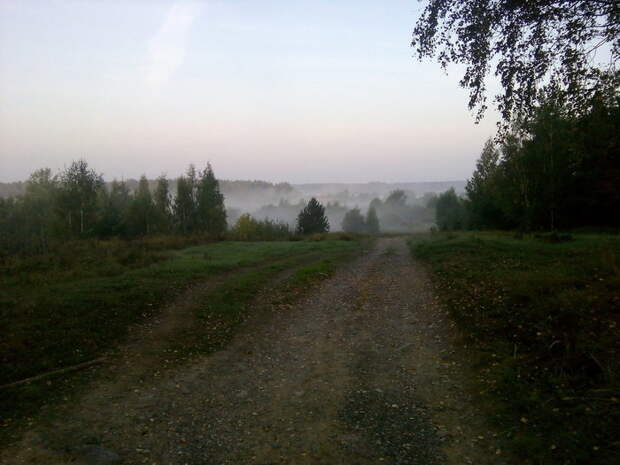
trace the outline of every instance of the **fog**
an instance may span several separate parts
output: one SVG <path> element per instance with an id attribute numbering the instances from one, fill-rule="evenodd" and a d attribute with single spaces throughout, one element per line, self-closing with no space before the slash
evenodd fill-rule
<path id="1" fill-rule="evenodd" d="M 365 183 L 320 183 L 306 184 L 272 183 L 264 181 L 220 180 L 219 183 L 227 213 L 228 226 L 232 228 L 242 214 L 249 214 L 256 219 L 268 219 L 287 223 L 291 228 L 295 227 L 297 216 L 306 203 L 313 197 L 324 205 L 329 222 L 331 231 L 340 231 L 343 218 L 348 210 L 358 207 L 364 215 L 371 204 L 376 210 L 382 232 L 412 232 L 428 230 L 435 223 L 434 200 L 436 195 L 453 187 L 457 193 L 464 193 L 465 181 L 390 183 L 381 182 Z M 0 198 L 22 195 L 25 191 L 25 182 L 0 183 Z M 137 190 L 138 182 L 135 178 L 124 181 L 132 192 Z M 174 197 L 176 190 L 176 178 L 170 180 L 170 193 Z M 155 190 L 156 180 L 149 180 L 151 191 Z"/>
<path id="2" fill-rule="evenodd" d="M 258 219 L 268 219 L 285 222 L 294 228 L 298 213 L 310 198 L 314 197 L 325 206 L 326 212 L 332 232 L 341 230 L 342 220 L 348 209 L 359 208 L 364 214 L 371 205 L 376 209 L 382 232 L 411 232 L 427 230 L 434 224 L 434 209 L 433 200 L 437 194 L 452 188 L 457 192 L 464 192 L 465 181 L 457 181 L 422 183 L 328 183 L 298 184 L 280 183 L 276 184 L 260 181 L 220 181 L 221 190 L 225 197 L 229 226 L 233 225 L 242 214 L 249 214 Z"/>

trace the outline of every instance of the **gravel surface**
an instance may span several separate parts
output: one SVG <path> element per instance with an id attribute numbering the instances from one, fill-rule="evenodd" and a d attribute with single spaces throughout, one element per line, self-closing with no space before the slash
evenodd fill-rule
<path id="1" fill-rule="evenodd" d="M 435 298 L 428 276 L 411 258 L 403 238 L 383 238 L 369 253 L 348 264 L 295 304 L 265 305 L 274 296 L 264 295 L 257 300 L 257 311 L 226 349 L 175 368 L 160 369 L 150 363 L 146 371 L 139 361 L 123 359 L 128 368 L 122 380 L 111 371 L 107 379 L 97 384 L 78 401 L 64 407 L 62 418 L 55 424 L 27 434 L 22 443 L 0 456 L 1 463 L 90 464 L 98 463 L 179 465 L 268 464 L 502 464 L 505 460 L 481 412 L 477 411 L 468 393 L 476 386 L 455 328 Z"/>

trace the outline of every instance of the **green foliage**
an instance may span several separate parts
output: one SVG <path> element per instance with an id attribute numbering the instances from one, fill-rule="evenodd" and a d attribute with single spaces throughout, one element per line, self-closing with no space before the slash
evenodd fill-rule
<path id="1" fill-rule="evenodd" d="M 565 108 L 552 101 L 537 109 L 533 118 L 518 125 L 501 139 L 499 153 L 489 140 L 485 146 L 475 171 L 467 186 L 468 201 L 467 205 L 473 228 L 506 228 L 517 227 L 523 230 L 569 228 L 586 226 L 613 227 L 620 226 L 620 216 L 610 213 L 620 210 L 620 102 L 613 106 L 605 106 L 601 100 L 594 100 L 588 114 L 577 117 L 569 114 Z"/>
<path id="2" fill-rule="evenodd" d="M 74 162 L 60 174 L 60 181 L 57 207 L 62 217 L 66 218 L 66 231 L 73 236 L 86 236 L 92 234 L 96 218 L 98 192 L 103 186 L 103 177 L 88 167 L 86 160 L 79 160 Z"/>
<path id="3" fill-rule="evenodd" d="M 196 186 L 196 225 L 198 230 L 209 233 L 215 237 L 222 235 L 226 229 L 226 213 L 224 205 L 224 196 L 220 193 L 218 180 L 215 177 L 210 162 L 201 174 Z"/>
<path id="4" fill-rule="evenodd" d="M 260 241 L 287 240 L 292 235 L 288 224 L 267 219 L 261 220 L 257 220 L 248 214 L 244 214 L 239 218 L 228 236 L 233 240 L 246 241 Z"/>
<path id="5" fill-rule="evenodd" d="M 492 405 L 492 413 L 498 420 L 505 447 L 513 450 L 524 463 L 614 464 L 620 452 L 617 437 L 620 426 L 620 382 L 619 328 L 617 322 L 620 307 L 617 292 L 620 287 L 620 238 L 609 235 L 574 235 L 570 241 L 542 239 L 520 235 L 481 233 L 452 233 L 420 237 L 411 240 L 413 254 L 429 264 L 435 274 L 442 298 L 480 356 L 479 375 L 483 405 Z"/>
<path id="6" fill-rule="evenodd" d="M 329 223 L 325 214 L 325 208 L 314 198 L 312 198 L 308 203 L 300 212 L 297 219 L 297 223 L 296 232 L 300 234 L 305 234 L 324 233 L 329 231 Z"/>
<path id="7" fill-rule="evenodd" d="M 154 223 L 156 223 L 156 214 L 155 205 L 152 198 L 147 178 L 143 175 L 139 181 L 138 187 L 134 195 L 130 205 L 127 217 L 128 229 L 131 236 L 145 236 L 152 232 Z"/>
<path id="8" fill-rule="evenodd" d="M 496 227 L 503 222 L 503 217 L 501 209 L 499 205 L 499 193 L 501 186 L 497 185 L 498 181 L 498 165 L 500 153 L 491 139 L 488 139 L 485 144 L 480 157 L 476 165 L 476 169 L 467 183 L 466 187 L 466 191 L 469 202 L 468 204 L 470 225 L 477 228 Z"/>
<path id="9" fill-rule="evenodd" d="M 24 194 L 10 198 L 0 198 L 0 261 L 14 254 L 39 254 L 49 251 L 52 244 L 58 248 L 61 242 L 78 238 L 134 238 L 177 231 L 182 234 L 208 234 L 213 238 L 221 237 L 226 228 L 226 213 L 218 182 L 210 165 L 199 175 L 192 165 L 177 183 L 177 193 L 172 206 L 169 182 L 165 176 L 158 177 L 152 194 L 149 181 L 143 175 L 138 182 L 132 181 L 133 193 L 128 183 L 115 180 L 106 188 L 101 175 L 90 169 L 84 159 L 73 163 L 59 175 L 54 176 L 49 169 L 41 169 L 34 172 L 24 186 Z"/>
<path id="10" fill-rule="evenodd" d="M 464 0 L 428 0 L 426 6 L 414 27 L 412 44 L 416 49 L 419 59 L 434 58 L 445 69 L 451 64 L 464 65 L 465 72 L 459 84 L 470 91 L 469 109 L 478 108 L 478 120 L 486 109 L 486 78 L 492 72 L 498 77 L 504 91 L 494 97 L 505 122 L 509 123 L 521 116 L 529 116 L 551 91 L 568 103 L 571 114 L 582 114 L 587 111 L 591 98 L 598 94 L 604 95 L 608 103 L 617 97 L 620 86 L 620 75 L 615 67 L 620 54 L 620 36 L 617 0 L 490 1 L 480 2 Z M 604 59 L 595 56 L 602 48 L 606 50 Z"/>
<path id="11" fill-rule="evenodd" d="M 191 177 L 180 176 L 177 181 L 177 193 L 174 199 L 173 211 L 176 229 L 183 234 L 191 233 L 195 228 L 195 217 L 196 203 L 194 195 L 194 179 Z"/>
<path id="12" fill-rule="evenodd" d="M 186 233 L 198 231 L 208 233 L 215 237 L 221 236 L 226 231 L 226 213 L 224 205 L 224 198 L 219 189 L 219 184 L 214 175 L 211 165 L 207 163 L 207 166 L 201 173 L 197 173 L 194 166 L 190 165 L 186 174 L 177 180 L 177 192 L 173 208 L 173 212 L 177 229 L 182 233 Z"/>
<path id="13" fill-rule="evenodd" d="M 153 196 L 155 218 L 154 222 L 155 230 L 159 233 L 170 233 L 172 226 L 172 215 L 169 182 L 165 175 L 161 175 L 157 180 L 156 187 Z"/>
<path id="14" fill-rule="evenodd" d="M 131 193 L 125 182 L 119 182 L 115 179 L 111 184 L 109 193 L 104 189 L 100 189 L 98 202 L 99 214 L 99 219 L 96 228 L 96 232 L 97 236 L 102 238 L 119 237 L 126 237 L 128 234 L 127 219 L 132 201 Z"/>
<path id="15" fill-rule="evenodd" d="M 455 230 L 464 229 L 466 225 L 466 212 L 463 200 L 457 196 L 453 188 L 439 195 L 435 204 L 436 212 L 436 223 L 441 230 Z"/>

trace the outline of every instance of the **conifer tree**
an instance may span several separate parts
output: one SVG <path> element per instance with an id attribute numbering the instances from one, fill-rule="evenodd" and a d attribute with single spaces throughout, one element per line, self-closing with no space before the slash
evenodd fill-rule
<path id="1" fill-rule="evenodd" d="M 221 193 L 219 187 L 219 183 L 216 179 L 210 163 L 208 163 L 206 168 L 200 174 L 197 184 L 196 196 L 197 200 L 197 224 L 201 230 L 214 235 L 220 235 L 226 231 L 226 211 L 224 205 L 224 197 Z"/>
<path id="2" fill-rule="evenodd" d="M 329 231 L 330 226 L 327 218 L 325 214 L 325 207 L 313 197 L 308 203 L 300 212 L 297 219 L 297 224 L 296 231 L 300 234 L 304 234 L 323 233 Z"/>
<path id="3" fill-rule="evenodd" d="M 182 176 L 177 179 L 177 193 L 174 200 L 173 211 L 176 226 L 181 233 L 188 233 L 193 231 L 193 219 L 195 215 L 195 206 L 192 186 L 190 178 Z"/>

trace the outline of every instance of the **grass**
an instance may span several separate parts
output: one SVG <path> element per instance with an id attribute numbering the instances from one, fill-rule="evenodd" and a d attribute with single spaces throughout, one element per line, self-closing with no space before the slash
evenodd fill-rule
<path id="1" fill-rule="evenodd" d="M 528 237 L 521 239 L 506 233 L 448 233 L 413 237 L 410 242 L 413 254 L 427 263 L 437 278 L 439 292 L 456 320 L 480 355 L 478 376 L 481 384 L 481 399 L 495 413 L 505 443 L 525 464 L 605 464 L 620 463 L 619 345 L 620 303 L 620 237 L 611 235 L 582 234 L 567 242 L 551 243 L 541 238 Z"/>
<path id="2" fill-rule="evenodd" d="M 205 305 L 197 309 L 197 314 L 200 324 L 184 342 L 183 347 L 177 349 L 179 353 L 209 353 L 222 348 L 230 341 L 240 323 L 254 312 L 259 311 L 261 306 L 280 305 L 290 303 L 314 284 L 332 275 L 339 265 L 360 251 L 360 242 L 331 243 L 323 242 L 324 246 L 310 253 L 294 255 L 269 263 L 264 266 L 231 276 L 211 294 Z M 258 297 L 261 291 L 268 288 L 269 295 L 266 299 Z M 284 273 L 284 279 L 278 279 Z"/>
<path id="3" fill-rule="evenodd" d="M 76 244 L 79 257 L 34 257 L 4 264 L 0 279 L 0 355 L 1 359 L 0 384 L 8 383 L 93 359 L 115 347 L 125 336 L 130 325 L 149 320 L 167 303 L 194 283 L 216 279 L 220 282 L 209 299 L 209 305 L 197 310 L 204 325 L 193 334 L 192 345 L 184 344 L 185 349 L 195 352 L 210 352 L 223 346 L 231 337 L 259 290 L 285 270 L 292 270 L 286 286 L 295 282 L 299 273 L 305 277 L 296 286 L 321 278 L 319 270 L 329 272 L 339 262 L 353 255 L 360 247 L 360 241 L 336 240 L 328 237 L 318 241 L 254 242 L 219 242 L 176 250 L 160 246 L 151 247 L 138 243 L 138 251 L 130 250 L 136 243 L 113 244 L 107 243 Z M 42 381 L 0 391 L 1 426 L 8 433 L 38 410 L 39 406 L 74 392 L 75 383 L 67 383 L 66 379 L 80 380 L 80 373 L 67 376 L 55 376 Z M 198 340 L 207 340 L 199 334 L 201 328 L 215 336 L 207 343 L 196 344 Z M 215 315 L 220 325 L 213 328 L 206 323 Z"/>
<path id="4" fill-rule="evenodd" d="M 195 281 L 216 276 L 222 273 L 280 258 L 318 252 L 328 254 L 344 247 L 353 247 L 354 243 L 331 241 L 301 242 L 224 242 L 192 247 L 178 251 L 169 251 L 163 256 L 141 262 L 147 264 L 138 268 L 126 266 L 109 275 L 107 270 L 88 269 L 82 273 L 78 269 L 42 272 L 38 270 L 28 273 L 5 272 L 0 282 L 2 287 L 0 325 L 3 337 L 0 349 L 2 356 L 2 370 L 0 374 L 0 385 L 94 358 L 113 343 L 121 338 L 129 325 L 149 317 L 165 301 Z"/>

